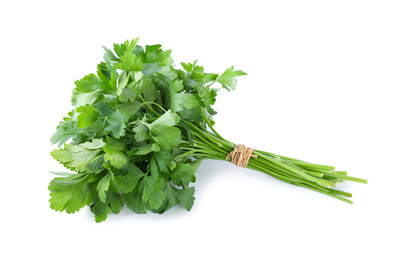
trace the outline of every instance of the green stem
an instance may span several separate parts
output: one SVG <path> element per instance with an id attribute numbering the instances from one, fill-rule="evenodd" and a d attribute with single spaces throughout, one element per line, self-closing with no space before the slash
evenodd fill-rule
<path id="1" fill-rule="evenodd" d="M 142 96 L 140 92 L 138 96 L 139 97 L 143 104 L 153 113 L 157 116 L 161 116 L 161 114 L 160 114 L 152 107 L 151 107 L 150 103 L 152 102 L 147 102 Z M 157 104 L 153 102 L 153 103 L 157 105 L 165 112 L 166 110 L 161 106 L 160 106 Z"/>
<path id="2" fill-rule="evenodd" d="M 345 180 L 354 181 L 367 184 L 367 180 L 348 176 L 345 171 L 336 171 L 334 166 L 310 163 L 300 160 L 263 151 L 256 150 L 252 153 L 258 158 L 250 158 L 247 168 L 264 173 L 282 181 L 319 192 L 343 201 L 348 203 L 352 203 L 352 201 L 343 197 L 352 197 L 351 193 L 333 189 L 336 183 Z M 209 132 L 203 125 L 190 122 L 183 120 L 182 122 L 189 127 L 194 137 L 192 146 L 187 140 L 186 136 L 179 147 L 195 158 L 207 159 L 226 160 L 226 155 L 235 149 L 235 144 L 221 137 L 213 128 L 209 123 L 208 125 L 213 133 Z M 208 119 L 204 120 L 208 123 Z"/>
<path id="3" fill-rule="evenodd" d="M 225 139 L 219 134 L 218 133 L 213 127 L 211 123 L 209 121 L 203 108 L 201 108 L 201 111 L 205 121 L 209 127 L 213 132 L 213 133 L 217 136 L 222 140 L 226 141 L 226 139 Z"/>

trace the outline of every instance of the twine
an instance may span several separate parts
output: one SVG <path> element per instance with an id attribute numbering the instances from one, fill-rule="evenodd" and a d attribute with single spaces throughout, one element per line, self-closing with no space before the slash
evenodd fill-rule
<path id="1" fill-rule="evenodd" d="M 240 167 L 247 168 L 248 163 L 250 158 L 253 157 L 257 157 L 257 155 L 253 155 L 254 148 L 247 147 L 244 145 L 240 144 L 235 147 L 235 149 L 226 156 L 226 160 L 229 160 L 231 157 L 231 162 L 237 166 Z"/>

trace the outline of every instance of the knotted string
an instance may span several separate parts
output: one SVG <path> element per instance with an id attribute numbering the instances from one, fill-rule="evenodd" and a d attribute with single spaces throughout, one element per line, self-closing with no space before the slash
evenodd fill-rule
<path id="1" fill-rule="evenodd" d="M 239 167 L 247 168 L 248 163 L 250 158 L 253 157 L 257 157 L 257 155 L 253 155 L 254 148 L 247 147 L 244 145 L 240 144 L 235 147 L 235 149 L 226 156 L 226 160 L 229 160 L 231 157 L 231 162 Z"/>

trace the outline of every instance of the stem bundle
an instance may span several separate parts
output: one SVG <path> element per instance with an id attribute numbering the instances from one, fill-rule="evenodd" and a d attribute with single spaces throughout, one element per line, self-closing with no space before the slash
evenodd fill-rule
<path id="1" fill-rule="evenodd" d="M 353 194 L 346 192 L 332 188 L 338 183 L 344 182 L 346 180 L 367 184 L 367 180 L 359 178 L 348 176 L 346 171 L 336 171 L 334 166 L 316 164 L 263 151 L 256 150 L 252 153 L 257 156 L 250 159 L 247 165 L 247 168 L 264 173 L 287 183 L 313 190 L 346 202 L 352 204 L 353 202 L 346 198 L 351 198 Z M 194 124 L 188 122 L 184 122 L 189 126 L 195 138 L 192 144 L 187 141 L 183 141 L 182 149 L 186 151 L 185 155 L 191 156 L 201 159 L 205 159 L 226 160 L 227 156 L 237 145 L 220 136 L 216 131 L 210 132 L 203 127 L 198 127 Z"/>

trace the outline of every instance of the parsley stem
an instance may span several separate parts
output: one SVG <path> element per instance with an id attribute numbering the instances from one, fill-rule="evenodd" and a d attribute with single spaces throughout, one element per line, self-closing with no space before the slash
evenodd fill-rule
<path id="1" fill-rule="evenodd" d="M 201 108 L 201 111 L 205 121 L 209 127 L 213 132 L 217 136 L 221 139 L 227 141 L 219 134 L 218 133 L 213 127 L 211 123 L 209 121 L 203 108 Z"/>
<path id="2" fill-rule="evenodd" d="M 337 176 L 343 179 L 352 181 L 366 184 L 369 182 L 365 179 L 358 178 L 344 175 L 334 175 L 325 173 L 324 175 L 327 176 Z"/>
<path id="3" fill-rule="evenodd" d="M 307 180 L 315 182 L 323 186 L 328 188 L 332 186 L 327 182 L 321 179 L 316 178 L 312 176 L 308 175 L 303 171 L 301 171 L 288 165 L 287 165 L 281 161 L 276 160 L 268 156 L 264 156 L 256 151 L 254 151 L 253 154 L 255 154 L 259 156 L 263 156 L 263 158 L 271 162 L 272 163 L 280 166 L 291 171 L 291 172 L 296 174 L 306 179 Z"/>
<path id="4" fill-rule="evenodd" d="M 162 115 L 158 113 L 155 109 L 151 107 L 150 102 L 147 102 L 142 96 L 140 92 L 138 95 L 138 96 L 142 102 L 144 104 L 145 104 L 148 109 L 157 116 L 158 116 L 158 117 Z M 164 110 L 164 112 L 166 111 L 163 107 L 159 106 L 160 107 Z"/>
<path id="5" fill-rule="evenodd" d="M 148 104 L 152 104 L 157 106 L 158 107 L 165 113 L 166 111 L 162 106 L 155 102 L 149 101 L 145 101 L 142 103 L 147 105 Z M 150 107 L 155 111 L 151 106 Z"/>
<path id="6" fill-rule="evenodd" d="M 324 194 L 335 198 L 341 200 L 350 204 L 354 204 L 353 203 L 352 201 L 342 197 L 336 194 L 334 193 L 336 192 L 331 192 L 334 190 L 332 189 L 329 191 L 328 192 L 320 190 L 308 185 L 300 183 L 293 183 L 294 185 L 301 186 L 306 188 L 311 189 Z"/>
<path id="7" fill-rule="evenodd" d="M 264 173 L 287 183 L 317 191 L 348 203 L 353 202 L 343 197 L 352 197 L 351 193 L 333 189 L 336 183 L 345 180 L 367 183 L 367 181 L 363 179 L 347 176 L 347 172 L 335 171 L 333 166 L 311 163 L 300 160 L 263 151 L 256 150 L 252 153 L 258 156 L 249 160 L 247 168 Z M 201 159 L 207 159 L 226 160 L 227 154 L 233 150 L 236 145 L 220 136 L 213 127 L 209 124 L 209 120 L 204 120 L 212 131 L 210 133 L 203 124 L 197 124 L 183 120 L 182 122 L 186 125 L 193 136 L 193 145 L 188 140 L 188 136 L 184 136 L 180 148 L 186 151 L 178 157 L 191 156 Z"/>

